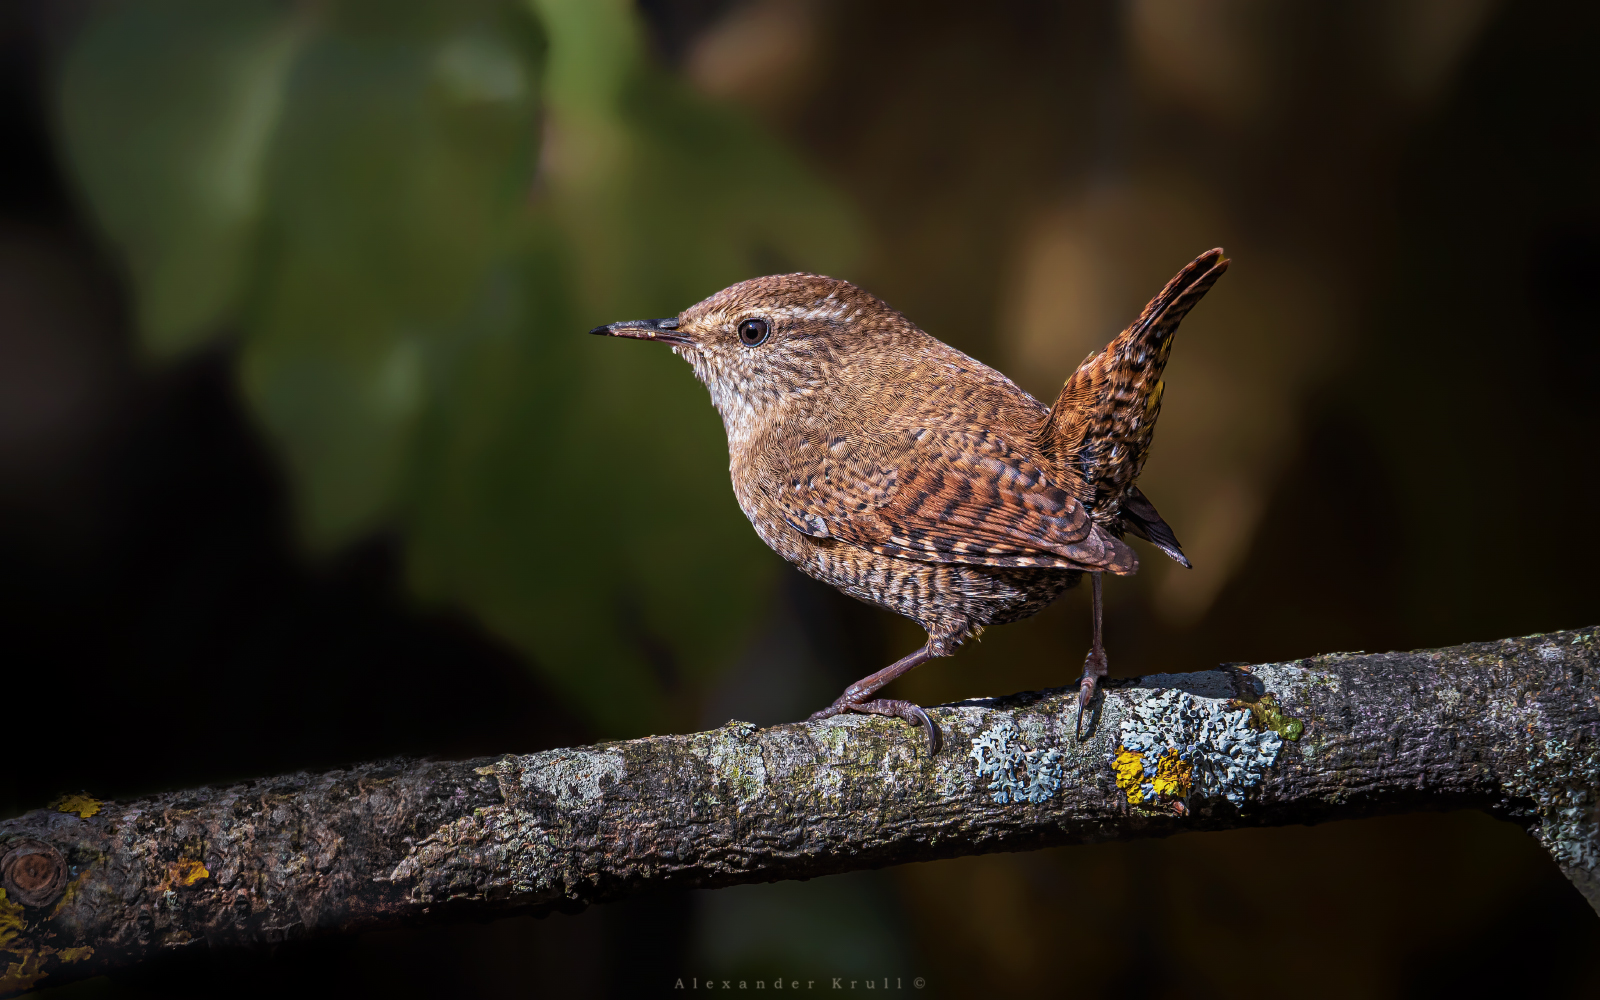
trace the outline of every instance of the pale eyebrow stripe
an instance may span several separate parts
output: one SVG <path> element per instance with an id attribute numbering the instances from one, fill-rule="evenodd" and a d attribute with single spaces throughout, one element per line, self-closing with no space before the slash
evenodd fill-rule
<path id="1" fill-rule="evenodd" d="M 854 319 L 859 311 L 845 303 L 835 301 L 832 305 L 805 307 L 789 306 L 772 310 L 772 315 L 801 320 L 820 320 L 837 321 Z"/>

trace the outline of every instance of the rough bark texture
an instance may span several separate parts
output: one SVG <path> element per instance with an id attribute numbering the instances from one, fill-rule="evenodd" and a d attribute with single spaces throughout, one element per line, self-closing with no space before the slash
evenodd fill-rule
<path id="1" fill-rule="evenodd" d="M 195 947 L 256 945 L 417 919 L 477 918 L 514 910 L 571 909 L 663 886 L 715 886 L 809 876 L 960 855 L 1252 825 L 1300 824 L 1386 812 L 1476 807 L 1525 825 L 1599 910 L 1600 628 L 1411 653 L 1327 655 L 1294 662 L 1110 682 L 1090 739 L 1074 740 L 1071 689 L 952 704 L 932 710 L 948 738 L 944 752 L 930 760 L 916 731 L 898 721 L 856 715 L 762 730 L 737 722 L 709 732 L 461 762 L 399 760 L 111 803 L 76 797 L 0 824 L 0 996 L 122 968 L 161 952 Z"/>

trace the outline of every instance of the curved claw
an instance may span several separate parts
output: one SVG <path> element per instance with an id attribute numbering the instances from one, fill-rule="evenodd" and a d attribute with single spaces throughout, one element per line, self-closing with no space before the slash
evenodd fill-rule
<path id="1" fill-rule="evenodd" d="M 1085 709 L 1093 699 L 1097 689 L 1096 678 L 1087 675 L 1081 681 L 1077 699 L 1078 709 L 1075 727 L 1075 736 L 1080 742 L 1082 739 L 1082 719 Z"/>
<path id="2" fill-rule="evenodd" d="M 942 747 L 942 733 L 937 724 L 922 707 L 911 703 L 908 710 L 902 713 L 901 717 L 920 725 L 928 742 L 930 756 L 936 756 Z"/>
<path id="3" fill-rule="evenodd" d="M 1075 728 L 1075 735 L 1078 740 L 1082 741 L 1082 717 L 1085 710 L 1092 702 L 1097 692 L 1098 680 L 1108 674 L 1108 662 L 1097 635 L 1096 642 L 1086 657 L 1078 694 L 1078 710 Z M 1094 722 L 1091 716 L 1091 727 Z"/>

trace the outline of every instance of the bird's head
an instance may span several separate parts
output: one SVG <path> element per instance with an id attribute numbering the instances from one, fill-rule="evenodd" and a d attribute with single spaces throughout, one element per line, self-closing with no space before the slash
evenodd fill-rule
<path id="1" fill-rule="evenodd" d="M 882 350 L 904 336 L 924 336 L 901 315 L 873 295 L 845 281 L 811 274 L 787 274 L 752 279 L 726 288 L 672 318 L 619 322 L 597 327 L 590 333 L 665 343 L 689 362 L 706 387 L 726 426 L 731 443 L 737 444 L 782 409 L 796 406 L 837 384 L 838 368 L 867 351 Z"/>

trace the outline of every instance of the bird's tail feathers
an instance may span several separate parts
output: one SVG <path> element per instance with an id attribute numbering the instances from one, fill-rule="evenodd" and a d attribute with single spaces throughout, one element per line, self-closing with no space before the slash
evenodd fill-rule
<path id="1" fill-rule="evenodd" d="M 1123 523 L 1127 530 L 1151 543 L 1185 568 L 1192 568 L 1192 564 L 1184 553 L 1173 531 L 1138 487 L 1134 485 L 1129 487 L 1122 504 Z"/>
<path id="2" fill-rule="evenodd" d="M 1184 267 L 1147 305 L 1138 318 L 1101 351 L 1089 356 L 1067 380 L 1055 405 L 1035 433 L 1035 443 L 1084 502 L 1096 511 L 1097 519 L 1115 517 L 1127 492 L 1140 472 L 1152 436 L 1164 387 L 1161 380 L 1175 331 L 1182 320 L 1225 271 L 1230 263 L 1219 248 L 1206 252 Z"/>

